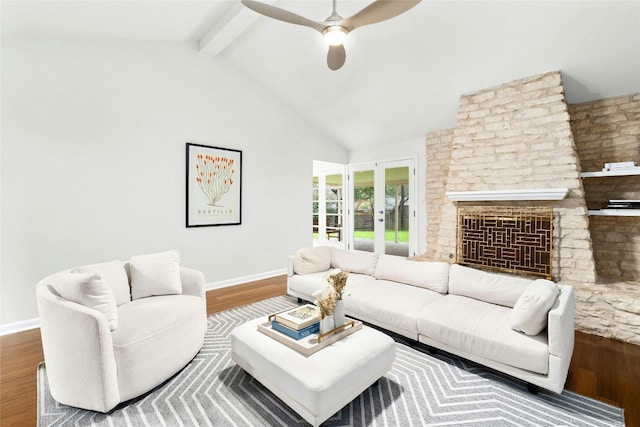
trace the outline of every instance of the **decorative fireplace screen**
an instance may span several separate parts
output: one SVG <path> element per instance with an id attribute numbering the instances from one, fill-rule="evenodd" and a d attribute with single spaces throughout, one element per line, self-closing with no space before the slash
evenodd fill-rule
<path id="1" fill-rule="evenodd" d="M 551 207 L 511 207 L 489 206 L 468 206 L 458 208 L 458 216 L 456 262 L 463 265 L 499 270 L 514 273 L 541 276 L 551 279 L 553 211 Z"/>

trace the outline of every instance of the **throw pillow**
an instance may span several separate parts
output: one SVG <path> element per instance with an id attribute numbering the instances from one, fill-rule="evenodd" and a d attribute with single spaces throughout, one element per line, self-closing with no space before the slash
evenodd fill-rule
<path id="1" fill-rule="evenodd" d="M 331 249 L 327 246 L 319 246 L 315 247 L 311 247 L 299 249 L 295 254 L 294 267 L 294 273 L 302 275 L 326 271 L 330 269 L 331 265 Z"/>
<path id="2" fill-rule="evenodd" d="M 512 329 L 523 332 L 527 335 L 538 335 L 547 325 L 547 321 L 548 313 L 558 297 L 559 291 L 558 285 L 550 280 L 539 279 L 531 283 L 515 304 L 511 314 L 510 325 Z"/>
<path id="3" fill-rule="evenodd" d="M 67 272 L 63 272 L 57 275 L 56 282 L 51 285 L 61 297 L 87 307 L 98 311 L 106 317 L 110 330 L 116 330 L 118 323 L 118 315 L 115 297 L 111 288 L 101 276 L 101 275 L 95 272 L 81 269 L 74 269 Z"/>
<path id="4" fill-rule="evenodd" d="M 118 306 L 131 301 L 131 297 L 129 281 L 124 265 L 125 264 L 121 261 L 116 260 L 114 261 L 83 266 L 76 268 L 79 269 L 96 272 L 101 275 L 105 282 L 109 285 L 115 296 L 116 302 Z"/>
<path id="5" fill-rule="evenodd" d="M 131 293 L 134 300 L 146 297 L 163 295 L 182 294 L 182 288 L 179 261 L 179 251 L 168 251 L 161 253 L 133 256 L 130 261 L 131 287 Z"/>

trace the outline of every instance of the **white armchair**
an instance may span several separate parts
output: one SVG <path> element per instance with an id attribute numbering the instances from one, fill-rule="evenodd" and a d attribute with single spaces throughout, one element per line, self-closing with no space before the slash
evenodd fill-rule
<path id="1" fill-rule="evenodd" d="M 120 403 L 141 395 L 159 385 L 175 374 L 191 361 L 202 347 L 207 324 L 204 277 L 200 272 L 175 265 L 173 269 L 179 277 L 178 288 L 172 291 L 160 290 L 160 294 L 131 299 L 132 274 L 140 276 L 129 263 L 116 261 L 66 271 L 49 276 L 38 284 L 37 297 L 47 375 L 52 397 L 60 403 L 89 410 L 108 412 Z M 97 288 L 105 292 L 86 296 L 86 292 Z M 84 294 L 79 298 L 73 292 L 78 289 L 84 289 Z M 156 276 L 163 270 L 154 269 Z M 70 283 L 79 279 L 81 283 Z M 108 287 L 100 287 L 108 282 Z M 69 288 L 74 290 L 69 296 Z"/>

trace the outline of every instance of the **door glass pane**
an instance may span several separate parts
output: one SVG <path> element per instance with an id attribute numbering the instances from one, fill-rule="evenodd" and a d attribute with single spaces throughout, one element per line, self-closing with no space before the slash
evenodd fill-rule
<path id="1" fill-rule="evenodd" d="M 318 239 L 319 235 L 318 221 L 319 219 L 319 207 L 318 203 L 319 191 L 319 179 L 317 175 L 313 177 L 312 189 L 313 193 L 312 198 L 312 203 L 313 207 L 312 214 L 312 227 L 313 239 Z"/>
<path id="2" fill-rule="evenodd" d="M 410 209 L 409 202 L 409 167 L 399 167 L 395 168 L 385 168 L 385 253 L 390 255 L 409 256 L 409 213 Z"/>
<path id="3" fill-rule="evenodd" d="M 325 195 L 326 211 L 326 235 L 327 239 L 342 241 L 343 239 L 343 197 L 342 174 L 326 175 Z"/>
<path id="4" fill-rule="evenodd" d="M 366 170 L 364 171 L 358 171 L 354 172 L 354 204 L 353 208 L 354 216 L 354 225 L 353 229 L 354 245 L 354 249 L 363 251 L 374 252 L 375 235 L 374 230 L 374 170 Z"/>

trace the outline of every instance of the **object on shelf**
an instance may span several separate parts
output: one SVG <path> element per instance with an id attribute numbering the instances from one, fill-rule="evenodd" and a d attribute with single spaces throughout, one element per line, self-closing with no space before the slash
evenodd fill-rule
<path id="1" fill-rule="evenodd" d="M 633 170 L 637 165 L 635 161 L 630 161 L 626 162 L 619 162 L 605 163 L 605 164 L 602 170 L 607 171 L 629 169 Z"/>
<path id="2" fill-rule="evenodd" d="M 640 200 L 609 200 L 606 209 L 640 209 Z"/>

